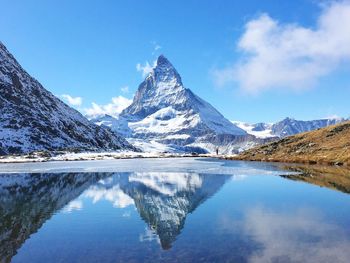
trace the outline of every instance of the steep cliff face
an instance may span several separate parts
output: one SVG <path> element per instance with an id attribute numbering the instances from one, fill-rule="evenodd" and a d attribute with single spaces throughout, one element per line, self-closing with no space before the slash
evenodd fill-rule
<path id="1" fill-rule="evenodd" d="M 48 91 L 42 87 L 40 83 L 26 72 L 9 52 L 4 45 L 0 41 L 0 154 L 25 153 L 37 150 L 78 149 L 81 150 L 99 150 L 132 149 L 132 146 L 123 138 L 105 127 L 100 127 L 91 123 L 77 111 L 68 106 Z"/>

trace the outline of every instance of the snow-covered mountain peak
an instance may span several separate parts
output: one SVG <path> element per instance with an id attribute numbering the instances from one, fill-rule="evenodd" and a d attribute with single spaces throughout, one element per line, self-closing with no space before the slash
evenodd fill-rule
<path id="1" fill-rule="evenodd" d="M 154 66 L 154 71 L 161 74 L 167 74 L 171 73 L 171 74 L 175 73 L 178 74 L 178 73 L 175 68 L 172 64 L 164 55 L 160 55 L 157 59 L 156 64 L 155 68 Z"/>
<path id="2" fill-rule="evenodd" d="M 125 109 L 123 111 L 115 122 L 108 122 L 109 127 L 122 134 L 141 147 L 139 143 L 134 140 L 140 140 L 142 145 L 147 142 L 163 144 L 176 151 L 190 151 L 203 152 L 212 151 L 219 146 L 225 145 L 233 138 L 237 139 L 236 136 L 244 136 L 238 139 L 242 142 L 245 140 L 246 132 L 229 121 L 210 104 L 196 95 L 189 89 L 183 85 L 180 75 L 167 58 L 162 55 L 159 56 L 153 69 L 145 79 L 139 86 L 131 105 Z M 93 120 L 93 122 L 99 125 L 107 123 L 100 120 Z M 227 146 L 224 151 L 229 151 Z"/>
<path id="3" fill-rule="evenodd" d="M 169 67 L 173 67 L 169 60 L 162 54 L 157 58 L 157 66 L 159 66 L 164 65 Z"/>
<path id="4" fill-rule="evenodd" d="M 158 58 L 155 66 L 150 73 L 140 85 L 136 93 L 132 104 L 121 113 L 121 117 L 127 115 L 137 119 L 141 119 L 163 108 L 173 105 L 180 105 L 185 103 L 188 98 L 188 92 L 183 85 L 180 76 L 174 67 L 169 61 L 169 60 L 162 55 L 158 57 Z"/>
<path id="5" fill-rule="evenodd" d="M 155 68 L 160 69 L 165 69 L 172 70 L 176 71 L 176 70 L 172 64 L 164 55 L 160 55 L 157 59 Z"/>
<path id="6" fill-rule="evenodd" d="M 157 83 L 164 82 L 171 82 L 175 84 L 177 83 L 182 87 L 182 83 L 180 75 L 172 64 L 164 55 L 160 55 L 157 59 L 157 60 L 152 70 L 149 74 L 146 79 L 149 79 Z"/>

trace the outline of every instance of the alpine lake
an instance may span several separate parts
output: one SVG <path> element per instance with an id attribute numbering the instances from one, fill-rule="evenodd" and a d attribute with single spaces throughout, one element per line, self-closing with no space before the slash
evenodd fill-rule
<path id="1" fill-rule="evenodd" d="M 0 164 L 0 262 L 195 262 L 350 262 L 350 173 L 348 169 L 339 167 L 304 166 L 280 164 L 221 160 L 209 158 L 168 158 L 164 159 L 139 159 L 5 164 Z"/>

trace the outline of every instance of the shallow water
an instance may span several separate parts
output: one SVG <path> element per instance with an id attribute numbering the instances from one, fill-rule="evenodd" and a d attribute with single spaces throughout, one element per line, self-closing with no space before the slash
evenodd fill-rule
<path id="1" fill-rule="evenodd" d="M 183 159 L 124 160 L 83 162 L 67 162 L 0 165 L 0 262 L 211 262 L 350 262 L 350 196 L 346 193 L 325 187 L 300 181 L 300 177 L 294 177 L 286 170 L 272 164 L 187 158 Z"/>

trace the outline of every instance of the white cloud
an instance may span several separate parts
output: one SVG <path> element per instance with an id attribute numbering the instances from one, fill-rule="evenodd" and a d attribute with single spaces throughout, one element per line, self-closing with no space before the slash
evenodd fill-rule
<path id="1" fill-rule="evenodd" d="M 336 114 L 332 114 L 331 115 L 327 115 L 327 116 L 323 118 L 325 119 L 333 119 L 340 120 L 343 118 Z"/>
<path id="2" fill-rule="evenodd" d="M 73 97 L 67 94 L 64 94 L 60 96 L 62 97 L 62 98 L 71 105 L 74 106 L 81 106 L 82 102 L 82 98 L 80 97 Z"/>
<path id="3" fill-rule="evenodd" d="M 93 102 L 91 107 L 89 108 L 84 109 L 85 114 L 90 117 L 95 117 L 101 115 L 107 114 L 112 116 L 115 117 L 119 115 L 122 111 L 124 109 L 129 106 L 132 102 L 132 100 L 124 97 L 122 96 L 116 96 L 118 97 L 113 97 L 111 102 L 107 104 L 104 105 L 100 105 L 94 102 Z"/>
<path id="4" fill-rule="evenodd" d="M 155 55 L 156 52 L 162 48 L 162 46 L 161 46 L 155 41 L 151 41 L 151 43 L 153 46 L 153 50 L 152 55 Z"/>
<path id="5" fill-rule="evenodd" d="M 120 87 L 122 88 L 120 89 L 122 93 L 126 93 L 125 94 L 129 93 L 129 87 L 127 86 L 122 86 L 124 87 Z"/>
<path id="6" fill-rule="evenodd" d="M 137 71 L 142 72 L 142 77 L 146 77 L 149 73 L 151 73 L 153 69 L 156 65 L 156 61 L 153 62 L 152 65 L 147 61 L 143 66 L 141 63 L 137 63 L 136 67 Z"/>
<path id="7" fill-rule="evenodd" d="M 294 24 L 282 24 L 272 18 L 267 14 L 263 14 L 247 23 L 243 34 L 238 43 L 238 49 L 242 54 L 242 58 L 239 62 L 225 68 L 214 70 L 214 77 L 217 84 L 222 85 L 233 82 L 237 82 L 242 89 L 251 93 L 257 93 L 264 90 L 280 88 L 298 90 L 312 87 L 321 77 L 326 75 L 337 69 L 341 62 L 350 62 L 350 1 L 337 1 L 323 7 L 322 11 L 314 28 L 309 28 Z"/>
<path id="8" fill-rule="evenodd" d="M 252 209 L 247 212 L 243 229 L 246 235 L 253 237 L 258 244 L 261 244 L 262 250 L 252 255 L 249 262 L 272 262 L 277 261 L 282 258 L 284 262 L 336 262 L 345 262 L 349 259 L 350 253 L 349 249 L 350 241 L 344 230 L 324 219 L 320 213 L 306 209 L 301 209 L 292 213 L 283 213 L 266 210 L 258 207 Z"/>
<path id="9" fill-rule="evenodd" d="M 160 45 L 156 44 L 154 48 L 154 51 L 156 51 L 162 48 Z"/>
<path id="10" fill-rule="evenodd" d="M 256 245 L 257 249 L 250 254 L 246 261 L 251 263 L 260 262 L 310 262 L 314 263 L 327 262 L 347 262 L 350 255 L 350 240 L 342 227 L 329 221 L 320 211 L 312 209 L 306 207 L 286 210 L 273 210 L 258 206 L 248 208 L 244 211 L 244 215 L 242 221 L 225 214 L 220 218 L 218 231 L 236 236 L 240 234 L 252 238 L 252 243 Z"/>
<path id="11" fill-rule="evenodd" d="M 94 186 L 88 189 L 84 194 L 84 196 L 88 197 L 93 199 L 93 203 L 95 203 L 102 200 L 106 200 L 112 203 L 114 207 L 119 208 L 124 208 L 128 206 L 133 205 L 134 203 L 133 199 L 128 195 L 123 192 L 120 188 L 119 185 L 116 185 L 111 188 L 107 189 L 102 187 Z"/>
<path id="12" fill-rule="evenodd" d="M 144 185 L 151 189 L 164 195 L 174 196 L 177 192 L 186 190 L 191 191 L 202 186 L 202 181 L 201 177 L 197 174 L 187 173 L 170 173 L 172 172 L 162 173 L 145 172 L 143 173 L 135 173 L 129 177 L 129 182 L 136 182 Z"/>

